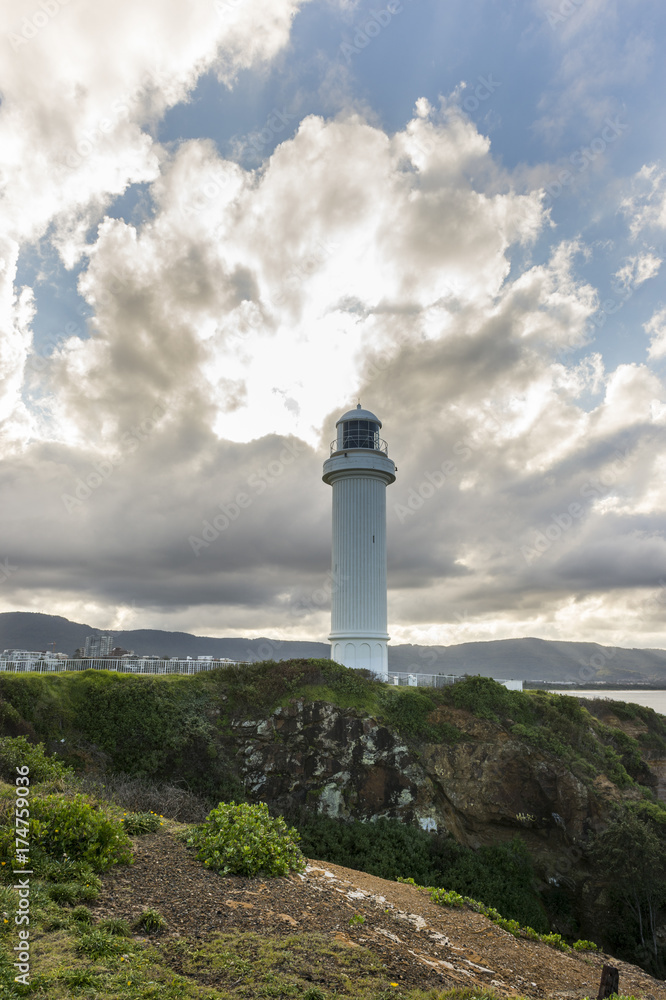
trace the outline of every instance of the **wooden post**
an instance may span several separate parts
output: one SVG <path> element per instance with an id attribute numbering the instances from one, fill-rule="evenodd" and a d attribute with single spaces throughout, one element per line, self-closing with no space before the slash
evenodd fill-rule
<path id="1" fill-rule="evenodd" d="M 604 963 L 602 971 L 601 978 L 597 1000 L 604 1000 L 614 994 L 619 994 L 619 970 L 615 967 Z"/>

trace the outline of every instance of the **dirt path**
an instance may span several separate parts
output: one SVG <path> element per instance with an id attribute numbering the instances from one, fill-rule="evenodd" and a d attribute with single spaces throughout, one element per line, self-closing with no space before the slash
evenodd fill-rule
<path id="1" fill-rule="evenodd" d="M 104 887 L 93 912 L 97 918 L 113 915 L 131 920 L 149 905 L 158 909 L 168 921 L 167 937 L 206 938 L 215 932 L 244 931 L 282 935 L 313 931 L 329 935 L 340 943 L 368 948 L 380 958 L 391 978 L 407 987 L 491 987 L 500 995 L 573 998 L 596 997 L 603 963 L 609 956 L 583 956 L 561 953 L 543 944 L 516 939 L 479 914 L 435 905 L 423 892 L 411 886 L 392 882 L 324 862 L 310 861 L 304 875 L 267 880 L 220 876 L 205 869 L 183 843 L 164 830 L 135 840 L 135 865 L 117 869 L 103 877 Z M 666 982 L 657 981 L 635 967 L 614 959 L 610 961 L 620 969 L 620 992 L 652 1000 L 666 1000 Z"/>

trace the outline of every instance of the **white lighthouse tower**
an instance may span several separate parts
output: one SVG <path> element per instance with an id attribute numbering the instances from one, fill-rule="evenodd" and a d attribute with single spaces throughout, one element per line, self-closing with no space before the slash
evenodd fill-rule
<path id="1" fill-rule="evenodd" d="M 323 481 L 333 488 L 332 551 L 332 592 L 331 658 L 349 667 L 368 669 L 384 678 L 388 679 L 387 586 L 386 553 L 386 487 L 395 481 L 396 466 L 389 457 L 387 443 L 379 437 L 381 421 L 359 403 L 357 407 L 343 414 L 336 423 L 337 437 L 331 445 L 331 453 L 323 468 Z"/>

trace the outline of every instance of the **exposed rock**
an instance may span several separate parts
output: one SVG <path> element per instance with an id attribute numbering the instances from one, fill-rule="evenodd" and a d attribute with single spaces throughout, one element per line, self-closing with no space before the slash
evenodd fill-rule
<path id="1" fill-rule="evenodd" d="M 278 709 L 267 719 L 240 722 L 234 726 L 236 760 L 239 774 L 249 795 L 283 812 L 294 812 L 304 807 L 332 817 L 373 821 L 383 817 L 419 824 L 422 828 L 452 833 L 459 842 L 474 847 L 512 838 L 519 832 L 547 872 L 563 849 L 579 842 L 603 824 L 614 801 L 641 794 L 630 788 L 622 793 L 605 777 L 586 785 L 557 758 L 514 739 L 502 727 L 454 709 L 439 710 L 442 718 L 456 725 L 466 738 L 456 744 L 407 744 L 394 730 L 353 710 L 343 710 L 325 702 L 308 702 L 300 699 Z"/>

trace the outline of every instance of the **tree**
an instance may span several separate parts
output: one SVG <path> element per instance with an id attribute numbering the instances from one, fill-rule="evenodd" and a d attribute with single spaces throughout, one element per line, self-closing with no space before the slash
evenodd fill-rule
<path id="1" fill-rule="evenodd" d="M 609 892 L 609 896 L 618 896 L 636 918 L 642 953 L 652 955 L 655 970 L 661 970 L 661 965 L 657 937 L 660 911 L 666 901 L 666 852 L 662 841 L 651 824 L 642 820 L 633 813 L 627 811 L 614 818 L 605 831 L 597 837 L 591 851 L 591 857 L 596 869 L 595 881 Z"/>

